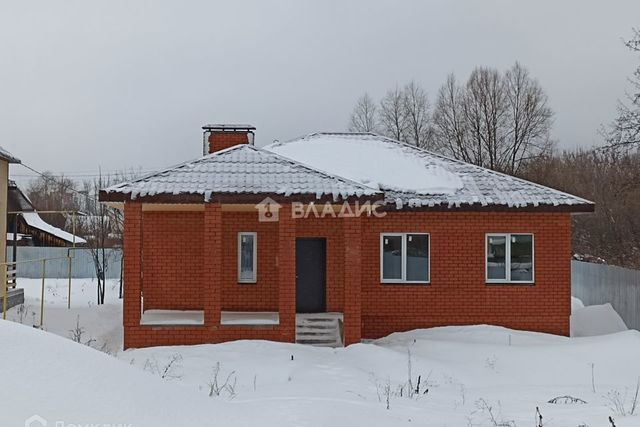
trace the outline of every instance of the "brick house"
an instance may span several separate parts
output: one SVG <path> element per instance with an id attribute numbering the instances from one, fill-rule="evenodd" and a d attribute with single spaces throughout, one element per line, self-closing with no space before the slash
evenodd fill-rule
<path id="1" fill-rule="evenodd" d="M 320 133 L 260 148 L 253 146 L 254 127 L 242 125 L 205 125 L 205 156 L 160 172 L 102 190 L 99 200 L 124 211 L 124 347 L 209 343 L 240 339 L 257 339 L 339 345 L 380 337 L 395 331 L 446 325 L 487 324 L 569 335 L 570 296 L 571 215 L 595 209 L 591 202 L 556 190 L 445 157 L 374 134 Z"/>

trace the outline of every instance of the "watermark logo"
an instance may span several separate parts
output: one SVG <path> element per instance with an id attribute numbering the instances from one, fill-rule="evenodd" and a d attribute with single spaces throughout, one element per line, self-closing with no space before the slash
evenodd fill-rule
<path id="1" fill-rule="evenodd" d="M 46 420 L 42 417 L 36 414 L 25 420 L 24 425 L 26 427 L 47 427 L 47 420 Z"/>
<path id="2" fill-rule="evenodd" d="M 127 423 L 69 423 L 62 421 L 57 421 L 54 423 L 54 427 L 132 427 L 132 425 Z M 26 427 L 48 427 L 48 421 L 42 417 L 36 414 L 35 414 L 25 420 L 24 425 Z"/>
<path id="3" fill-rule="evenodd" d="M 373 216 L 379 218 L 384 217 L 387 213 L 379 209 L 384 205 L 377 202 L 372 203 L 368 201 L 361 203 L 357 201 L 352 204 L 345 201 L 341 204 L 332 204 L 328 201 L 323 204 L 316 204 L 312 202 L 305 204 L 297 202 L 292 202 L 292 216 L 297 219 L 313 217 L 314 218 L 351 218 L 364 216 L 369 217 Z"/>
<path id="4" fill-rule="evenodd" d="M 332 203 L 328 202 L 317 204 L 313 202 L 308 203 L 296 202 L 291 202 L 291 216 L 296 219 L 317 218 L 348 218 L 365 216 L 369 217 L 373 216 L 379 218 L 384 217 L 387 213 L 381 209 L 384 205 L 380 202 L 373 202 L 368 201 L 361 203 L 358 201 L 351 203 L 345 201 L 341 204 Z M 255 206 L 259 213 L 259 222 L 277 222 L 279 219 L 279 213 L 281 205 L 271 198 L 267 197 Z"/>
<path id="5" fill-rule="evenodd" d="M 269 197 L 268 196 L 256 205 L 255 206 L 258 211 L 259 215 L 259 222 L 277 222 L 279 219 L 279 212 L 281 205 L 277 202 Z"/>

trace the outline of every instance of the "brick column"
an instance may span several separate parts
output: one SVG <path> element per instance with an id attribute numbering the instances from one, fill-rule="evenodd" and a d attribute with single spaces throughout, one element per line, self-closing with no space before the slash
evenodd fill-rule
<path id="1" fill-rule="evenodd" d="M 344 260 L 344 340 L 346 345 L 360 342 L 361 338 L 362 321 L 361 314 L 361 220 L 359 216 L 352 218 L 343 218 Z"/>
<path id="2" fill-rule="evenodd" d="M 278 250 L 277 259 L 279 291 L 279 318 L 281 335 L 282 341 L 295 342 L 296 289 L 295 274 L 295 238 L 296 234 L 295 225 L 295 219 L 292 217 L 290 205 L 283 205 L 279 212 L 278 231 Z"/>
<path id="3" fill-rule="evenodd" d="M 126 329 L 129 327 L 135 327 L 140 325 L 141 313 L 142 267 L 142 204 L 134 202 L 125 202 L 124 207 L 124 227 L 123 246 L 124 266 L 123 279 L 124 277 L 123 302 L 123 324 L 125 328 L 125 348 L 131 347 L 127 344 L 128 336 Z"/>
<path id="4" fill-rule="evenodd" d="M 222 213 L 220 203 L 205 203 L 203 230 L 204 239 L 203 248 L 204 255 L 203 276 L 202 274 L 204 284 L 203 288 L 204 318 L 205 326 L 216 328 L 220 325 L 222 274 Z"/>

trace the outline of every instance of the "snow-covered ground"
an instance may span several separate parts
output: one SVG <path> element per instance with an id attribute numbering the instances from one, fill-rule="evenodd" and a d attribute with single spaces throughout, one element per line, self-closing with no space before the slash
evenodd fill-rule
<path id="1" fill-rule="evenodd" d="M 104 305 L 97 305 L 97 282 L 93 279 L 72 279 L 71 309 L 67 309 L 68 293 L 68 279 L 46 279 L 44 298 L 45 303 L 43 325 L 43 330 L 72 339 L 75 331 L 81 331 L 78 339 L 83 343 L 88 343 L 93 347 L 114 354 L 122 350 L 123 342 L 122 315 L 122 301 L 118 299 L 118 280 L 107 280 Z M 25 302 L 23 306 L 15 307 L 8 311 L 7 319 L 30 326 L 40 326 L 41 279 L 18 278 L 18 286 L 24 289 L 25 295 Z"/>
<path id="2" fill-rule="evenodd" d="M 628 331 L 588 338 L 568 338 L 488 326 L 450 327 L 398 333 L 372 343 L 332 349 L 262 341 L 240 341 L 215 345 L 181 346 L 128 350 L 109 357 L 84 345 L 30 328 L 0 321 L 0 360 L 4 361 L 3 382 L 11 385 L 1 390 L 3 425 L 21 425 L 25 417 L 36 413 L 49 420 L 62 420 L 67 423 L 128 423 L 134 426 L 208 426 L 213 425 L 322 426 L 326 425 L 375 426 L 421 425 L 429 426 L 534 426 L 538 407 L 545 426 L 611 426 L 607 418 L 613 415 L 617 426 L 640 426 L 640 415 L 621 415 L 631 411 L 640 372 L 640 332 Z M 78 314 L 86 337 L 95 339 L 94 348 L 101 348 L 101 341 L 121 345 L 121 310 L 114 282 L 107 289 L 108 304 L 96 308 L 94 282 L 74 280 L 71 311 L 66 308 L 66 281 L 53 281 L 46 297 L 45 329 L 69 339 Z M 36 311 L 39 296 L 28 289 L 26 302 Z M 16 319 L 15 307 L 9 315 Z"/>

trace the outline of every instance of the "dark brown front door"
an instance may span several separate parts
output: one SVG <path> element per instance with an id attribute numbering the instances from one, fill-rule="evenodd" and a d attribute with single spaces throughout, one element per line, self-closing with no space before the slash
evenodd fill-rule
<path id="1" fill-rule="evenodd" d="M 313 313 L 324 312 L 326 309 L 326 240 L 323 238 L 296 238 L 296 311 L 299 313 Z"/>

